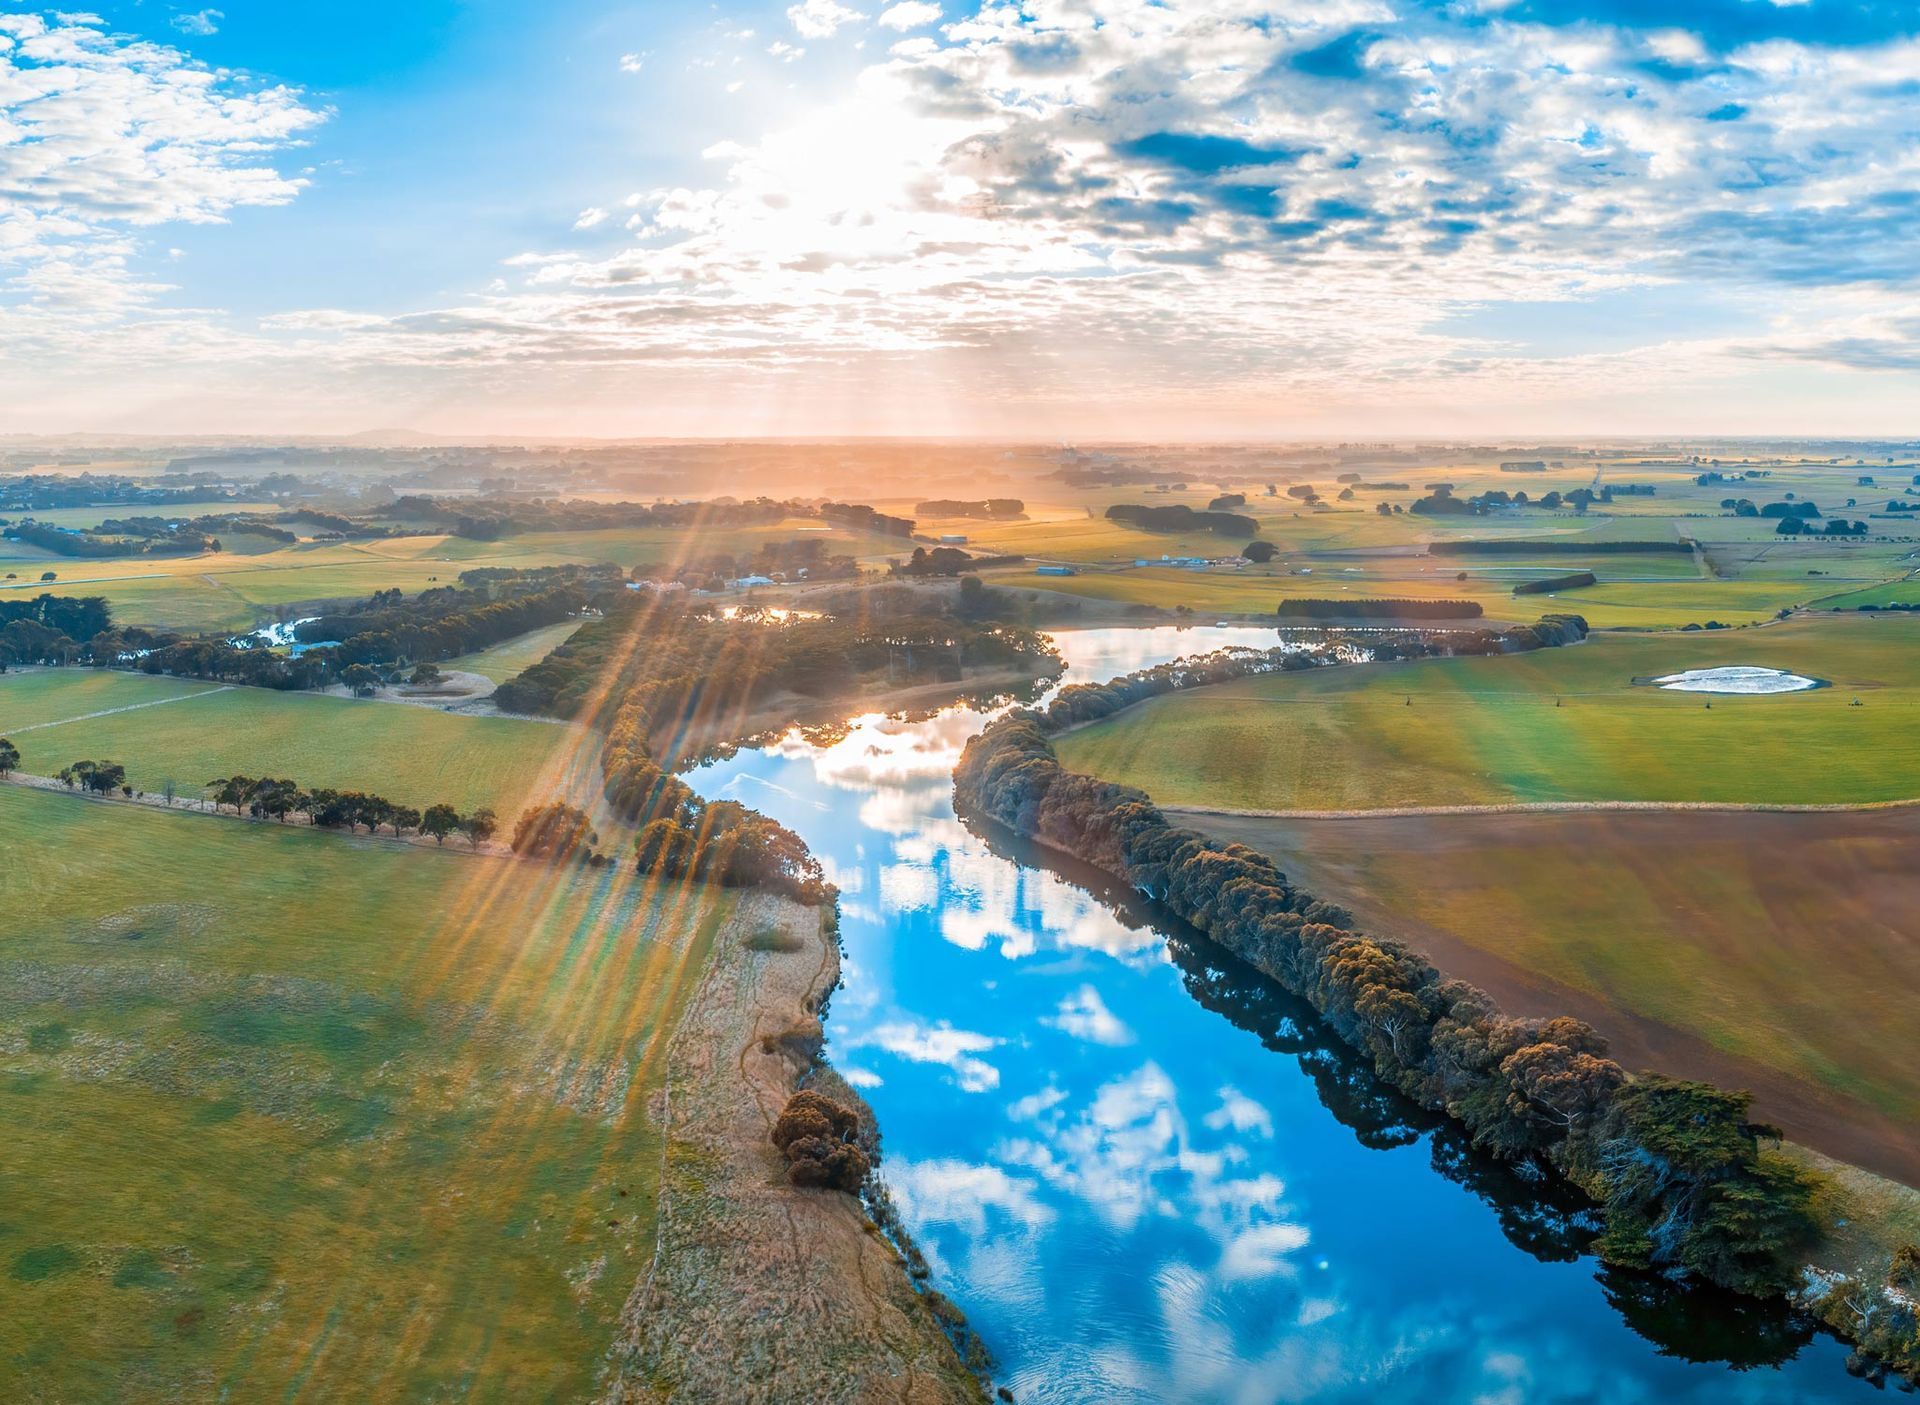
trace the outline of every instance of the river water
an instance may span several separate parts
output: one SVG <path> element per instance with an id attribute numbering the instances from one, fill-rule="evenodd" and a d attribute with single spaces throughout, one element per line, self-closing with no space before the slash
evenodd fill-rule
<path id="1" fill-rule="evenodd" d="M 953 815 L 951 769 L 987 714 L 960 706 L 914 724 L 864 717 L 832 745 L 789 738 L 706 766 L 686 778 L 705 796 L 739 798 L 803 835 L 841 890 L 845 977 L 828 1010 L 829 1057 L 875 1106 L 885 1138 L 883 1174 L 941 1289 L 965 1309 L 1020 1402 L 1562 1402 L 1792 1402 L 1863 1399 L 1872 1389 L 1843 1373 L 1844 1348 L 1777 1309 L 1605 1270 L 1579 1249 L 1591 1232 L 1576 1205 L 1467 1150 L 1449 1129 L 1389 1092 L 1285 992 L 1129 895 L 966 829 Z M 1057 635 L 1072 681 L 1093 681 L 1232 644 L 1272 647 L 1271 629 L 1074 630 Z"/>

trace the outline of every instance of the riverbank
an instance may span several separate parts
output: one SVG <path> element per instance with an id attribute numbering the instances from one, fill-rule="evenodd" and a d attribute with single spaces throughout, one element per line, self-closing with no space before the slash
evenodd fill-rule
<path id="1" fill-rule="evenodd" d="M 742 919 L 717 944 L 668 1046 L 665 1085 L 657 1103 L 663 1145 L 654 1261 L 628 1300 L 600 1393 L 605 1405 L 652 1405 L 656 1402 L 843 1402 L 847 1405 L 960 1405 L 985 1399 L 980 1386 L 962 1365 L 896 1251 L 850 1194 L 790 1186 L 769 1132 L 790 1095 L 814 1068 L 822 1037 L 820 1008 L 838 981 L 841 958 L 820 911 L 758 893 L 741 898 Z M 833 1079 L 835 1097 L 850 1101 L 852 1091 Z"/>

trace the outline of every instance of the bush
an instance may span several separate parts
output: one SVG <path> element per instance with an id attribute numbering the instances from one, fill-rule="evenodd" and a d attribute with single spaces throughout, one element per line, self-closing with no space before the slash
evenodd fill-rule
<path id="1" fill-rule="evenodd" d="M 850 1109 L 814 1091 L 803 1089 L 792 1096 L 771 1132 L 771 1140 L 786 1155 L 788 1180 L 796 1186 L 839 1189 L 848 1193 L 857 1193 L 871 1171 L 871 1159 L 858 1143 L 861 1130 L 858 1116 Z"/>

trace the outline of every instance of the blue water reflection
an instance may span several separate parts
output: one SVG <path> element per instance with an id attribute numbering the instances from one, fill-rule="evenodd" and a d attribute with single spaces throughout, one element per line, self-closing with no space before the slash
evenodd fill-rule
<path id="1" fill-rule="evenodd" d="M 886 1139 L 885 1177 L 941 1288 L 964 1306 L 1021 1402 L 1132 1401 L 1742 1402 L 1858 1399 L 1868 1389 L 1842 1372 L 1843 1349 L 1771 1309 L 1691 1298 L 1655 1281 L 1607 1276 L 1575 1250 L 1585 1237 L 1575 1209 L 1468 1153 L 1451 1133 L 1382 1089 L 1285 994 L 1196 939 L 1047 869 L 1003 855 L 953 817 L 950 771 L 984 714 L 960 707 L 916 723 L 860 718 L 843 739 L 819 746 L 796 737 L 710 765 L 688 778 L 703 794 L 733 796 L 778 818 L 804 836 L 841 888 L 846 969 L 829 1017 L 830 1057 L 875 1105 Z M 1098 681 L 1167 659 L 1233 644 L 1272 646 L 1272 630 L 1199 628 L 1062 632 L 1069 681 Z"/>

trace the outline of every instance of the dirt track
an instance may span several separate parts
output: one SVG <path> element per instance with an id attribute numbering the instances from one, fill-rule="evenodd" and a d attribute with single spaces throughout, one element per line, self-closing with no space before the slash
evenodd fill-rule
<path id="1" fill-rule="evenodd" d="M 838 979 L 839 951 L 820 931 L 817 912 L 762 894 L 750 894 L 718 947 L 669 1047 L 658 1245 L 653 1265 L 628 1300 L 607 1369 L 604 1405 L 654 1405 L 666 1401 L 722 1405 L 959 1405 L 984 1398 L 910 1283 L 901 1259 L 850 1194 L 790 1187 L 768 1133 L 819 1044 L 818 1005 Z M 778 927 L 794 950 L 748 950 L 738 935 Z"/>
<path id="2" fill-rule="evenodd" d="M 1806 1039 L 1843 1069 L 1871 1062 L 1885 1081 L 1920 1058 L 1920 1033 L 1900 1015 L 1920 972 L 1920 808 L 1906 807 L 1839 812 L 1701 811 L 1544 813 L 1532 811 L 1296 818 L 1188 811 L 1181 821 L 1269 853 L 1306 889 L 1351 908 L 1361 928 L 1406 940 L 1445 972 L 1478 984 L 1516 1015 L 1573 1014 L 1600 1029 L 1623 1064 L 1753 1090 L 1756 1113 L 1815 1150 L 1907 1183 L 1920 1186 L 1920 1119 L 1902 1117 L 1648 1015 L 1610 985 L 1678 969 L 1711 974 L 1721 963 L 1754 963 L 1722 989 L 1704 992 L 1732 1018 L 1774 1028 L 1782 1041 Z M 1517 958 L 1563 941 L 1580 952 L 1565 965 L 1590 973 L 1585 981 L 1558 979 Z M 1582 880 L 1541 894 L 1534 863 Z M 1620 932 L 1619 952 L 1595 951 L 1594 932 Z"/>

